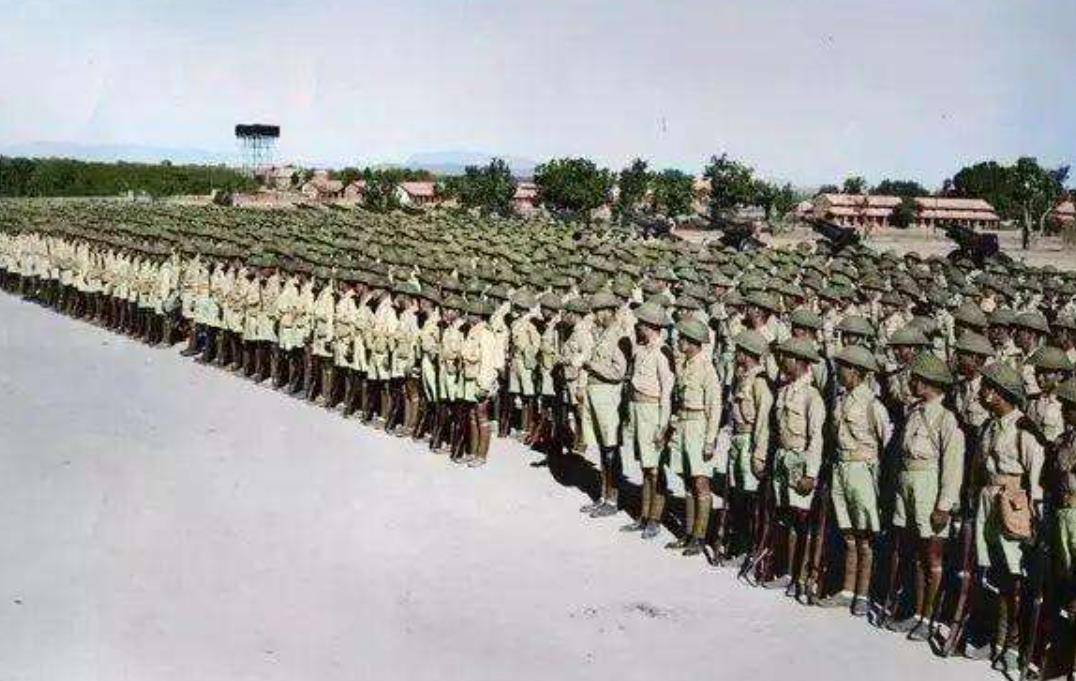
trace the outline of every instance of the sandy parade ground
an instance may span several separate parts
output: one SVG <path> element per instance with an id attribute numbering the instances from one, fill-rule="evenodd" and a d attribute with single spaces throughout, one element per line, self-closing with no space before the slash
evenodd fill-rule
<path id="1" fill-rule="evenodd" d="M 0 293 L 0 630 L 0 681 L 160 681 L 353 681 L 357 679 L 787 679 L 968 679 L 992 676 L 986 664 L 935 658 L 927 649 L 839 612 L 805 608 L 778 594 L 737 584 L 733 572 L 662 550 L 667 534 L 650 544 L 616 531 L 627 516 L 592 521 L 576 511 L 588 498 L 575 487 L 560 484 L 517 443 L 495 440 L 489 465 L 478 470 L 455 467 L 423 446 L 384 435 L 311 405 L 181 357 L 177 350 L 154 349 Z"/>

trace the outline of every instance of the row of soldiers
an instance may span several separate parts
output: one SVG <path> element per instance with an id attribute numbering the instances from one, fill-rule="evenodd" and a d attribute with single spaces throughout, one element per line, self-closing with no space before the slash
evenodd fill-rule
<path id="1" fill-rule="evenodd" d="M 431 448 L 472 467 L 486 463 L 492 434 L 513 435 L 548 455 L 551 464 L 597 451 L 597 499 L 580 510 L 594 518 L 609 517 L 631 507 L 636 519 L 620 529 L 653 540 L 676 509 L 678 538 L 666 547 L 738 568 L 739 576 L 813 605 L 839 607 L 950 654 L 958 648 L 1009 673 L 1055 674 L 1071 665 L 1076 586 L 1076 384 L 1072 381 L 1076 344 L 1071 283 L 1062 277 L 1017 275 L 1014 287 L 1003 267 L 963 265 L 974 284 L 954 284 L 936 264 L 909 257 L 854 280 L 878 256 L 862 251 L 850 257 L 824 252 L 791 268 L 756 259 L 740 270 L 714 269 L 703 278 L 657 266 L 629 282 L 598 260 L 588 276 L 547 279 L 545 287 L 427 271 L 419 261 L 389 268 L 333 269 L 318 263 L 283 263 L 271 254 L 203 253 L 197 247 L 100 243 L 69 235 L 25 230 L 0 234 L 0 276 L 5 289 L 159 345 L 184 340 L 186 353 L 407 437 L 429 438 Z"/>

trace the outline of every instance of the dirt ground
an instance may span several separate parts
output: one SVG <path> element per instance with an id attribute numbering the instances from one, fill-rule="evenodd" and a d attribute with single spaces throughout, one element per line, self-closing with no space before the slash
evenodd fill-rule
<path id="1" fill-rule="evenodd" d="M 576 488 L 558 483 L 517 444 L 498 441 L 484 470 L 461 470 L 415 444 L 394 439 L 317 408 L 180 357 L 176 350 L 152 349 L 0 293 L 0 600 L 0 681 L 352 681 L 364 679 L 737 679 L 870 677 L 874 681 L 906 679 L 977 679 L 991 673 L 983 664 L 935 658 L 924 648 L 838 612 L 808 609 L 774 593 L 738 584 L 729 569 L 716 570 L 616 531 L 626 516 L 590 521 L 576 511 L 587 498 Z"/>

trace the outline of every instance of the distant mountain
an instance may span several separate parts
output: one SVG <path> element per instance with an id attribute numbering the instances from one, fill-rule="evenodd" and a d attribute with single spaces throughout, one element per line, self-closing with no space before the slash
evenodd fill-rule
<path id="1" fill-rule="evenodd" d="M 407 167 L 424 169 L 437 174 L 461 174 L 467 165 L 487 165 L 492 158 L 497 157 L 501 158 L 507 162 L 514 175 L 521 177 L 529 177 L 533 172 L 536 162 L 528 158 L 501 155 L 485 152 L 453 151 L 438 151 L 412 154 L 408 159 L 399 165 Z"/>
<path id="2" fill-rule="evenodd" d="M 68 158 L 87 161 L 101 161 L 105 162 L 122 161 L 146 163 L 158 163 L 166 159 L 175 164 L 220 164 L 235 165 L 237 161 L 235 153 L 216 152 L 193 148 L 180 148 L 127 144 L 101 145 L 54 141 L 42 141 L 22 144 L 0 146 L 0 155 L 9 156 L 47 158 Z"/>

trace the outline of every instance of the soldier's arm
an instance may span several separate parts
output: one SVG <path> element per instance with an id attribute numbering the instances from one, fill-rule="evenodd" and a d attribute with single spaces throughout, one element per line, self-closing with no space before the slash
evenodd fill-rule
<path id="1" fill-rule="evenodd" d="M 965 448 L 965 441 L 963 431 L 959 428 L 955 418 L 952 414 L 947 412 L 939 425 L 939 438 L 941 446 L 940 475 L 941 476 L 937 500 L 935 505 L 937 509 L 943 512 L 949 512 L 958 504 L 963 481 Z"/>
<path id="2" fill-rule="evenodd" d="M 770 435 L 770 422 L 774 399 L 772 392 L 763 378 L 757 376 L 753 383 L 752 397 L 754 401 L 756 418 L 753 429 L 753 443 L 754 449 L 752 457 L 761 464 L 765 462 L 767 457 Z"/>
<path id="3" fill-rule="evenodd" d="M 706 377 L 704 384 L 704 401 L 707 419 L 705 442 L 708 451 L 712 448 L 717 439 L 717 435 L 720 424 L 720 420 L 722 409 L 722 389 L 716 371 L 712 364 L 707 364 Z"/>
<path id="4" fill-rule="evenodd" d="M 1041 476 L 1045 458 L 1044 448 L 1036 438 L 1029 433 L 1021 431 L 1018 436 L 1022 441 L 1021 452 L 1023 460 L 1022 462 L 1028 474 L 1029 486 L 1029 492 L 1032 500 L 1040 502 L 1043 498 L 1043 490 Z"/>
<path id="5" fill-rule="evenodd" d="M 805 448 L 806 470 L 806 477 L 817 478 L 822 460 L 823 438 L 823 431 L 826 417 L 825 406 L 820 394 L 815 390 L 811 388 L 806 406 L 807 436 L 808 440 Z"/>
<path id="6" fill-rule="evenodd" d="M 888 412 L 882 403 L 878 399 L 874 399 L 870 407 L 873 411 L 874 435 L 879 445 L 880 453 L 884 453 L 887 446 L 893 433 L 893 427 Z"/>
<path id="7" fill-rule="evenodd" d="M 659 400 L 659 429 L 662 433 L 667 428 L 671 417 L 671 400 L 675 378 L 670 364 L 667 358 L 664 354 L 660 354 L 657 363 L 657 369 L 659 388 L 660 393 Z"/>

